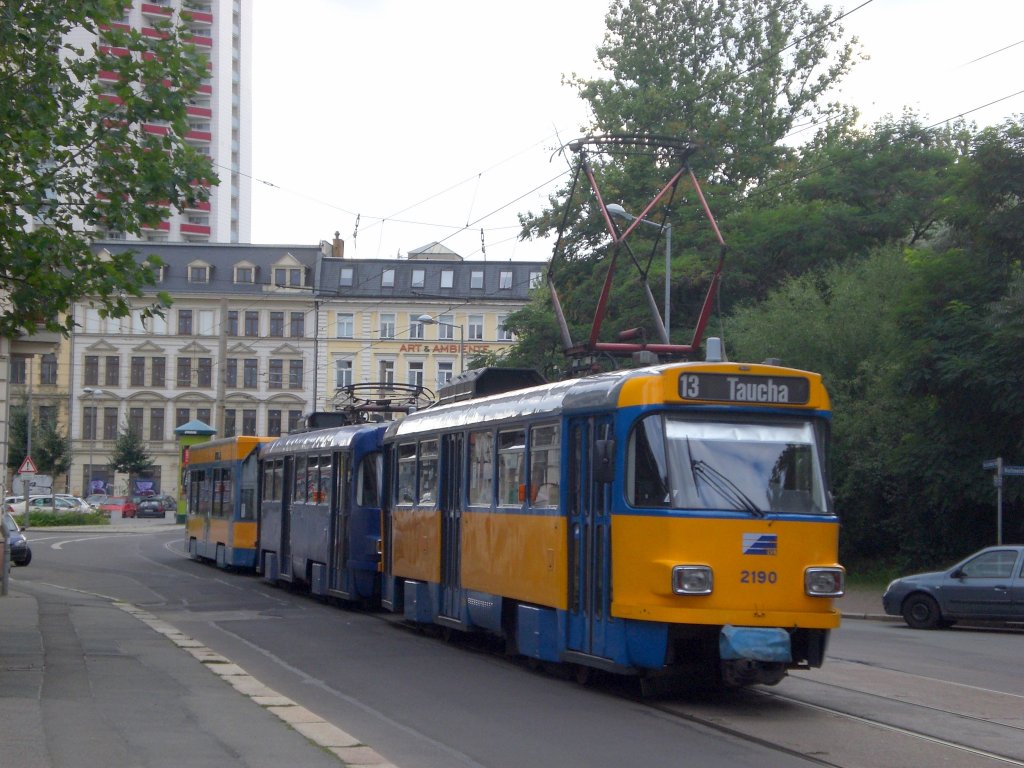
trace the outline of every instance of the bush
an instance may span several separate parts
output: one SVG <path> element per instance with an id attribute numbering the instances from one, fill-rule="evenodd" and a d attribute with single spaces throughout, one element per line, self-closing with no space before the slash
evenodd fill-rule
<path id="1" fill-rule="evenodd" d="M 86 513 L 73 512 L 69 513 L 63 512 L 54 513 L 46 510 L 40 511 L 32 510 L 29 514 L 30 527 L 64 526 L 73 525 L 109 525 L 109 520 L 106 514 L 98 512 Z M 23 515 L 17 514 L 15 516 L 19 523 L 23 520 Z"/>

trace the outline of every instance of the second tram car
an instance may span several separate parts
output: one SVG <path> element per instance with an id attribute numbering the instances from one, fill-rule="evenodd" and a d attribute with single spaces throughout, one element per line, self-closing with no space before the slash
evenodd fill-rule
<path id="1" fill-rule="evenodd" d="M 500 634 L 514 651 L 537 660 L 574 663 L 582 675 L 594 668 L 639 675 L 648 680 L 676 674 L 735 685 L 779 682 L 789 669 L 821 666 L 830 630 L 840 623 L 833 599 L 843 594 L 845 571 L 837 562 L 839 524 L 828 493 L 827 454 L 830 402 L 818 374 L 774 366 L 721 362 L 675 364 L 614 372 L 425 409 L 390 424 L 385 439 L 390 497 L 384 508 L 383 604 L 411 621 Z"/>

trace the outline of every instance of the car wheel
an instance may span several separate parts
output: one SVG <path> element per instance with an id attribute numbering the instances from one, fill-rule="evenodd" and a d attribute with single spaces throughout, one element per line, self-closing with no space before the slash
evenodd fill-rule
<path id="1" fill-rule="evenodd" d="M 916 629 L 932 629 L 938 627 L 942 619 L 938 603 L 931 596 L 924 594 L 914 594 L 907 598 L 903 604 L 902 611 L 903 618 L 910 627 Z"/>
<path id="2" fill-rule="evenodd" d="M 19 562 L 15 563 L 15 565 L 22 567 L 29 565 L 31 561 L 32 557 L 31 550 L 27 550 L 24 558 Z"/>

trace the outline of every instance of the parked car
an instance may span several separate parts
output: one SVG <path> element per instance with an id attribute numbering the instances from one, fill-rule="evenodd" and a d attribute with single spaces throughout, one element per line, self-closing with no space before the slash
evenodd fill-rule
<path id="1" fill-rule="evenodd" d="M 59 494 L 52 496 L 36 496 L 30 497 L 29 505 L 31 509 L 54 509 L 58 512 L 82 512 L 87 513 L 93 511 L 91 507 L 83 500 L 77 497 Z"/>
<path id="2" fill-rule="evenodd" d="M 164 518 L 166 510 L 164 504 L 163 497 L 154 496 L 141 499 L 137 504 L 137 517 L 153 517 Z"/>
<path id="3" fill-rule="evenodd" d="M 99 509 L 100 506 L 109 498 L 107 494 L 91 494 L 85 498 L 85 501 L 92 507 L 94 511 Z"/>
<path id="4" fill-rule="evenodd" d="M 104 512 L 110 517 L 134 518 L 137 514 L 137 504 L 130 497 L 120 496 L 112 496 L 104 500 L 99 507 L 99 511 Z"/>
<path id="5" fill-rule="evenodd" d="M 4 524 L 6 528 L 8 541 L 10 544 L 11 560 L 14 565 L 21 566 L 27 566 L 31 561 L 32 553 L 27 538 L 21 530 L 14 517 L 8 512 L 4 512 Z"/>
<path id="6" fill-rule="evenodd" d="M 958 621 L 971 620 L 1024 622 L 1024 545 L 986 547 L 944 571 L 924 573 L 899 578 L 889 584 L 882 599 L 886 614 L 902 616 L 909 626 L 916 629 L 928 629 L 951 626 Z"/>

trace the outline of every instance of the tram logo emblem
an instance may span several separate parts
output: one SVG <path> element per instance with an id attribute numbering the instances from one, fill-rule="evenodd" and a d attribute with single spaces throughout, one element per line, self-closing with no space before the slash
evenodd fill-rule
<path id="1" fill-rule="evenodd" d="M 742 550 L 744 555 L 769 555 L 773 556 L 777 554 L 777 534 L 746 533 L 742 535 Z"/>

